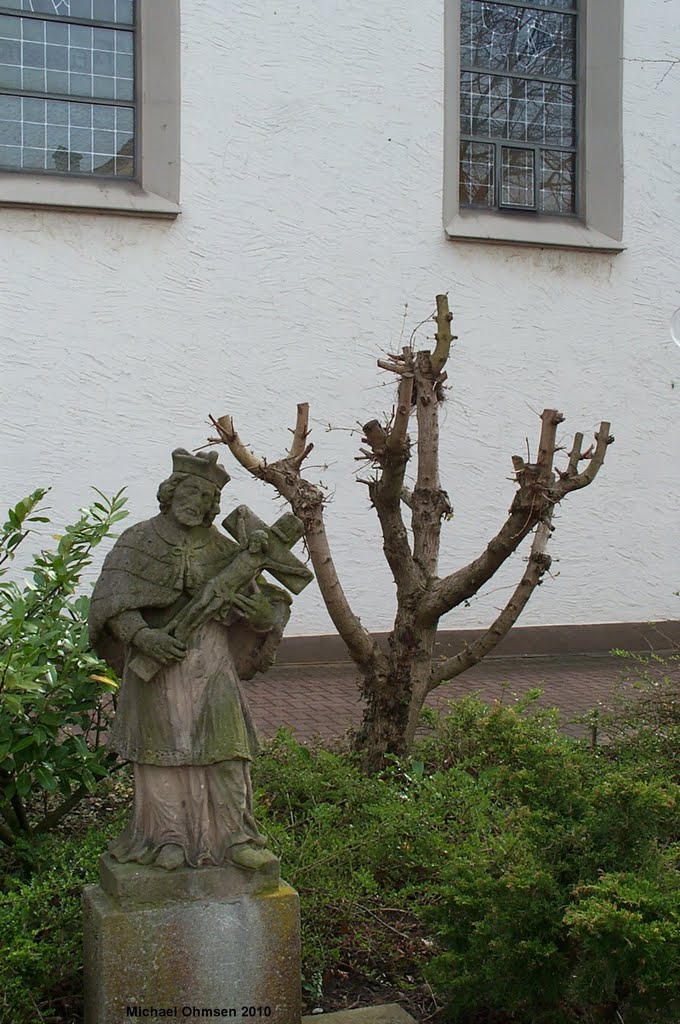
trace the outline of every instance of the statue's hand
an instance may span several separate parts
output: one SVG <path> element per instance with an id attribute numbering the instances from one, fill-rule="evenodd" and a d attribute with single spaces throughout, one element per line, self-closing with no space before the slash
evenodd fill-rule
<path id="1" fill-rule="evenodd" d="M 274 612 L 267 598 L 261 593 L 246 595 L 238 594 L 233 597 L 232 603 L 235 608 L 242 613 L 255 630 L 266 631 L 275 626 L 275 617 Z"/>
<path id="2" fill-rule="evenodd" d="M 148 628 L 143 628 L 136 633 L 132 642 L 139 650 L 161 664 L 165 664 L 172 661 L 180 661 L 186 656 L 187 650 L 186 645 L 179 640 L 160 629 Z"/>

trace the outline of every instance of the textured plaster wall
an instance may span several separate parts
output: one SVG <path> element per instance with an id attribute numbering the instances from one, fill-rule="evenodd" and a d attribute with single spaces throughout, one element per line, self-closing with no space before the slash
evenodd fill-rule
<path id="1" fill-rule="evenodd" d="M 133 520 L 153 514 L 156 483 L 166 474 L 170 448 L 198 446 L 207 435 L 206 415 L 232 412 L 244 438 L 271 457 L 286 446 L 297 400 L 312 402 L 315 474 L 335 493 L 328 528 L 352 604 L 369 627 L 388 628 L 393 610 L 392 593 L 365 487 L 352 483 L 358 439 L 347 430 L 391 406 L 391 381 L 375 371 L 375 356 L 400 344 L 432 309 L 435 292 L 449 291 L 459 338 L 449 368 L 450 391 L 442 429 L 443 476 L 457 514 L 444 530 L 442 566 L 452 568 L 475 556 L 501 522 L 512 497 L 510 455 L 537 441 L 540 408 L 557 405 L 567 416 L 564 437 L 610 418 L 617 441 L 596 484 L 563 503 L 554 536 L 555 578 L 545 582 L 522 619 L 526 625 L 677 617 L 680 382 L 680 351 L 669 338 L 669 317 L 680 304 L 677 110 L 680 99 L 680 68 L 649 62 L 675 53 L 680 21 L 677 5 L 659 0 L 626 3 L 625 120 L 625 253 L 614 256 L 447 242 L 441 230 L 442 96 L 442 0 L 370 5 L 354 0 L 313 3 L 197 0 L 184 4 L 182 216 L 174 223 L 109 216 L 2 210 L 0 216 L 2 291 L 2 434 L 0 474 L 3 507 L 40 483 L 51 484 L 54 517 L 63 524 L 86 500 L 92 483 L 109 493 L 127 484 Z M 522 567 L 518 555 L 480 599 L 446 619 L 450 628 L 486 624 Z M 282 507 L 265 488 L 229 465 L 234 479 L 227 493 L 272 520 Z M 292 634 L 324 633 L 332 628 L 314 586 L 296 602 Z"/>

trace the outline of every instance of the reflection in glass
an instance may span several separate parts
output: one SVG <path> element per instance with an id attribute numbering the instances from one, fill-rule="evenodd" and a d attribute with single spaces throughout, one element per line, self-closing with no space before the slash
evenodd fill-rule
<path id="1" fill-rule="evenodd" d="M 477 0 L 462 0 L 461 15 L 461 64 L 465 67 L 512 72 L 522 74 L 571 80 L 575 77 L 575 39 L 576 23 L 573 16 Z"/>
<path id="2" fill-rule="evenodd" d="M 461 133 L 470 135 L 540 143 L 569 147 L 575 144 L 575 100 L 574 87 L 528 80 L 463 72 L 461 76 Z"/>
<path id="3" fill-rule="evenodd" d="M 134 177 L 134 109 L 4 95 L 0 100 L 0 167 L 7 169 L 27 169 L 62 173 L 93 174 L 115 177 Z"/>
<path id="4" fill-rule="evenodd" d="M 13 94 L 0 96 L 0 167 L 6 169 L 120 177 L 134 177 L 134 34 L 132 30 L 134 11 L 132 0 L 13 0 L 0 2 L 19 12 L 15 15 L 0 14 L 0 87 Z M 129 29 L 24 16 L 26 12 L 51 15 L 55 18 L 82 18 L 129 26 Z"/>
<path id="5" fill-rule="evenodd" d="M 505 206 L 528 208 L 535 208 L 535 186 L 534 151 L 507 147 L 502 147 L 501 174 L 501 203 Z"/>
<path id="6" fill-rule="evenodd" d="M 541 162 L 539 195 L 540 207 L 545 213 L 570 214 L 575 211 L 575 154 L 556 151 L 546 151 L 541 152 Z"/>
<path id="7" fill-rule="evenodd" d="M 576 71 L 576 0 L 534 3 L 529 6 L 489 0 L 461 0 L 460 132 L 461 136 L 460 201 L 462 205 L 535 209 L 548 213 L 570 215 L 576 213 Z"/>
<path id="8" fill-rule="evenodd" d="M 2 6 L 19 11 L 40 14 L 46 14 L 56 17 L 92 20 L 129 25 L 134 25 L 134 5 L 133 0 L 2 0 Z"/>
<path id="9" fill-rule="evenodd" d="M 460 201 L 462 205 L 483 206 L 489 207 L 494 205 L 494 146 L 470 142 L 462 142 L 460 157 Z"/>

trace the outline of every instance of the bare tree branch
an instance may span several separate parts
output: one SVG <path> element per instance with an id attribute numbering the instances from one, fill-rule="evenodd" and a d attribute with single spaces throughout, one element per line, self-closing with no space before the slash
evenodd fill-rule
<path id="1" fill-rule="evenodd" d="M 418 428 L 417 454 L 418 458 L 417 480 L 412 499 L 412 526 L 414 538 L 414 557 L 429 579 L 434 578 L 438 566 L 442 518 L 452 512 L 447 493 L 441 489 L 439 473 L 439 403 L 443 400 L 442 381 L 445 376 L 442 371 L 449 355 L 452 338 L 450 326 L 452 317 L 446 295 L 438 295 L 436 299 L 437 307 L 435 318 L 437 322 L 436 347 L 432 354 L 426 351 L 419 352 L 416 357 L 416 408 Z"/>
<path id="2" fill-rule="evenodd" d="M 555 455 L 557 426 L 564 421 L 564 416 L 556 410 L 548 409 L 541 414 L 542 424 L 536 463 L 542 481 L 546 482 L 552 479 L 553 460 Z"/>
<path id="3" fill-rule="evenodd" d="M 376 418 L 363 425 L 363 435 L 362 440 L 370 446 L 371 452 L 369 456 L 380 463 L 384 458 L 387 440 L 387 434 L 381 423 Z"/>
<path id="4" fill-rule="evenodd" d="M 218 439 L 209 438 L 209 443 L 226 443 L 237 461 L 248 471 L 256 476 L 260 476 L 265 468 L 265 463 L 251 452 L 241 441 L 234 427 L 232 417 L 227 415 L 216 420 L 211 414 L 210 419 L 220 435 Z"/>
<path id="5" fill-rule="evenodd" d="M 416 358 L 417 374 L 417 398 L 416 409 L 418 428 L 417 454 L 418 460 L 417 477 L 411 504 L 414 542 L 414 557 L 428 577 L 432 578 L 436 575 L 439 555 L 442 517 L 452 512 L 447 494 L 441 488 L 439 474 L 439 396 L 437 390 L 437 378 L 433 377 L 429 352 L 419 352 Z"/>
<path id="6" fill-rule="evenodd" d="M 581 459 L 589 458 L 589 464 L 583 472 L 574 474 L 560 480 L 556 487 L 557 496 L 556 500 L 561 500 L 566 494 L 589 485 L 595 478 L 603 464 L 608 446 L 614 442 L 614 438 L 610 433 L 610 423 L 603 421 L 595 435 L 596 444 L 594 452 L 578 456 L 574 461 L 574 454 L 577 449 L 577 438 L 579 450 L 583 435 L 576 435 L 569 463 L 569 469 L 576 468 L 575 463 Z"/>
<path id="7" fill-rule="evenodd" d="M 578 463 L 580 458 L 583 439 L 583 433 L 577 432 L 574 436 L 574 441 L 570 454 L 567 472 L 569 476 L 574 476 L 578 470 Z"/>
<path id="8" fill-rule="evenodd" d="M 313 448 L 313 445 L 307 443 L 307 438 L 309 434 L 308 421 L 309 423 L 309 407 L 308 403 L 300 403 L 297 407 L 297 415 L 296 426 L 293 432 L 293 441 L 290 448 L 288 458 L 294 463 L 300 464 Z"/>
<path id="9" fill-rule="evenodd" d="M 552 467 L 555 449 L 557 425 L 564 419 L 557 410 L 545 410 L 541 417 L 542 423 L 537 464 L 526 463 L 518 456 L 512 457 L 519 488 L 511 505 L 507 520 L 482 554 L 467 565 L 437 582 L 423 602 L 419 611 L 419 622 L 430 625 L 447 612 L 472 596 L 485 584 L 532 530 L 551 510 L 555 499 L 551 497 Z"/>
<path id="10" fill-rule="evenodd" d="M 328 542 L 323 513 L 325 501 L 322 489 L 301 477 L 300 464 L 312 446 L 306 444 L 308 409 L 303 404 L 299 407 L 293 442 L 289 455 L 277 461 L 269 463 L 255 455 L 240 439 L 230 416 L 210 418 L 220 435 L 218 439 L 210 439 L 210 443 L 225 443 L 239 463 L 254 476 L 272 485 L 290 504 L 293 512 L 304 524 L 305 538 L 319 588 L 332 621 L 355 663 L 365 669 L 373 666 L 385 659 L 376 642 L 362 625 L 350 606 L 339 580 Z"/>
<path id="11" fill-rule="evenodd" d="M 414 383 L 413 373 L 402 377 L 399 383 L 397 405 L 394 416 L 394 422 L 387 436 L 386 449 L 396 456 L 410 455 L 410 449 L 407 430 L 410 416 Z"/>
<path id="12" fill-rule="evenodd" d="M 552 531 L 548 521 L 539 523 L 535 534 L 527 566 L 519 583 L 507 604 L 486 632 L 477 640 L 454 657 L 434 666 L 430 680 L 429 691 L 446 681 L 450 680 L 481 661 L 507 634 L 519 617 L 537 586 L 541 583 L 543 575 L 550 569 L 551 560 L 545 551 Z"/>
<path id="13" fill-rule="evenodd" d="M 615 440 L 609 433 L 609 423 L 603 422 L 596 436 L 597 443 L 593 454 L 580 455 L 581 435 L 577 435 L 570 456 L 568 474 L 580 459 L 590 458 L 590 465 L 581 473 L 567 477 L 562 473 L 559 481 L 555 482 L 552 470 L 556 444 L 556 430 L 563 417 L 557 410 L 544 410 L 536 464 L 526 463 L 518 456 L 512 457 L 519 487 L 512 504 L 505 524 L 477 559 L 438 582 L 423 602 L 419 614 L 419 621 L 429 625 L 446 612 L 475 594 L 491 577 L 505 560 L 509 557 L 538 522 L 545 521 L 548 513 L 567 494 L 592 482 L 603 463 L 607 447 Z"/>
<path id="14" fill-rule="evenodd" d="M 387 361 L 382 359 L 377 359 L 377 365 L 381 368 L 400 375 L 408 375 L 410 371 L 406 366 L 401 364 Z"/>
<path id="15" fill-rule="evenodd" d="M 451 344 L 454 339 L 451 333 L 450 325 L 453 317 L 449 310 L 448 299 L 447 295 L 436 295 L 437 308 L 436 319 L 438 327 L 435 337 L 436 346 L 431 356 L 432 371 L 435 376 L 439 375 L 449 358 Z"/>
<path id="16" fill-rule="evenodd" d="M 406 467 L 410 456 L 410 440 L 407 432 L 414 384 L 413 372 L 400 377 L 397 404 L 392 425 L 382 439 L 376 427 L 376 421 L 372 421 L 363 428 L 372 448 L 383 443 L 382 472 L 369 486 L 369 492 L 381 525 L 384 553 L 399 591 L 412 590 L 419 580 L 401 510 L 401 502 Z M 411 369 L 410 354 L 404 349 L 405 366 Z"/>

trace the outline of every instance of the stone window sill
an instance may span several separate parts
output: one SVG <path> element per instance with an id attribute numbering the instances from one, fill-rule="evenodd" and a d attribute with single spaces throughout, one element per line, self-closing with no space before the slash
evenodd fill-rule
<path id="1" fill-rule="evenodd" d="M 11 206 L 27 208 L 44 208 L 65 211 L 111 213 L 115 214 L 175 218 L 180 212 L 180 205 L 165 197 L 144 189 L 136 182 L 59 177 L 8 172 L 0 172 L 0 206 Z"/>
<path id="2" fill-rule="evenodd" d="M 575 249 L 587 251 L 616 253 L 624 251 L 626 247 L 622 242 L 588 226 L 576 218 L 536 216 L 514 213 L 500 213 L 471 210 L 460 210 L 445 226 L 447 237 L 455 241 L 475 241 L 502 244 Z"/>

